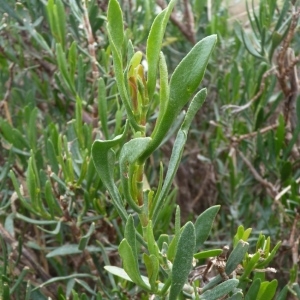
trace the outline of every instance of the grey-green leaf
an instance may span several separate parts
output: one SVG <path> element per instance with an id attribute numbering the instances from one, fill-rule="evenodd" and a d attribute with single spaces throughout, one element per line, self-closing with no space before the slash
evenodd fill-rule
<path id="1" fill-rule="evenodd" d="M 207 239 L 211 230 L 214 220 L 220 208 L 220 205 L 216 205 L 211 207 L 206 210 L 200 215 L 198 217 L 195 223 L 196 237 L 196 249 L 197 249 L 203 245 L 203 244 Z"/>
<path id="2" fill-rule="evenodd" d="M 98 173 L 100 178 L 106 187 L 110 194 L 114 205 L 123 221 L 126 222 L 128 215 L 125 209 L 119 192 L 114 182 L 114 178 L 113 174 L 115 163 L 115 154 L 111 148 L 119 144 L 126 133 L 128 129 L 128 123 L 127 121 L 123 134 L 118 136 L 112 140 L 106 141 L 97 140 L 93 143 L 92 150 L 92 156 L 94 163 L 96 169 Z"/>
<path id="3" fill-rule="evenodd" d="M 201 300 L 215 300 L 219 299 L 224 296 L 231 292 L 235 288 L 236 288 L 239 283 L 239 280 L 235 279 L 230 279 L 226 281 L 221 283 L 211 290 L 209 290 L 205 292 L 201 295 Z"/>
<path id="4" fill-rule="evenodd" d="M 189 221 L 183 228 L 178 242 L 177 249 L 174 260 L 173 264 L 172 273 L 172 281 L 170 290 L 169 299 L 177 299 L 177 297 L 180 293 L 187 279 L 192 267 L 193 256 L 195 247 L 195 230 L 194 225 Z"/>
<path id="5" fill-rule="evenodd" d="M 141 287 L 147 291 L 150 291 L 150 287 L 144 282 L 140 274 L 138 265 L 137 260 L 137 259 L 134 255 L 133 251 L 126 239 L 123 239 L 119 246 L 119 253 L 121 257 L 123 262 L 123 266 L 125 271 L 134 283 Z"/>
<path id="6" fill-rule="evenodd" d="M 230 274 L 237 268 L 238 264 L 242 261 L 245 256 L 247 252 L 249 247 L 249 243 L 245 242 L 242 240 L 240 240 L 237 245 L 233 250 L 229 256 L 227 261 L 226 266 L 225 272 L 229 275 Z"/>
<path id="7" fill-rule="evenodd" d="M 182 109 L 197 89 L 202 79 L 211 54 L 217 40 L 217 35 L 212 35 L 203 39 L 195 45 L 192 49 L 179 64 L 174 71 L 170 81 L 170 95 L 168 103 L 162 117 L 159 117 L 160 122 L 157 122 L 151 136 L 153 140 L 150 146 L 141 158 L 141 160 L 145 160 L 160 144 L 176 119 Z"/>
<path id="8" fill-rule="evenodd" d="M 146 54 L 148 65 L 148 77 L 147 84 L 149 99 L 151 100 L 155 90 L 156 81 L 157 69 L 162 42 L 168 20 L 174 6 L 177 0 L 171 0 L 166 9 L 162 11 L 159 15 L 157 15 L 153 23 L 148 37 L 147 44 Z"/>

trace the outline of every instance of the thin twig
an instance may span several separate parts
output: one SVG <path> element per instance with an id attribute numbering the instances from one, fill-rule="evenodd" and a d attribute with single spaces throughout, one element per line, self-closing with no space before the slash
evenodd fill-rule
<path id="1" fill-rule="evenodd" d="M 271 125 L 270 125 L 258 131 L 253 132 L 246 134 L 238 136 L 235 136 L 231 137 L 232 142 L 235 143 L 239 143 L 243 140 L 248 139 L 254 137 L 255 137 L 259 134 L 263 134 L 267 132 L 277 128 L 278 127 L 278 123 L 276 123 Z"/>
<path id="2" fill-rule="evenodd" d="M 292 247 L 291 250 L 292 254 L 292 258 L 293 264 L 297 266 L 299 262 L 299 251 L 298 253 L 299 247 L 299 235 L 297 232 L 297 227 L 298 223 L 300 220 L 300 214 L 298 213 L 297 213 L 294 220 L 290 236 L 289 243 Z M 295 283 L 299 282 L 298 281 L 298 271 L 296 274 Z"/>
<path id="3" fill-rule="evenodd" d="M 265 88 L 265 84 L 266 78 L 275 73 L 276 67 L 273 67 L 267 71 L 263 74 L 261 83 L 260 88 L 258 92 L 249 102 L 244 105 L 240 106 L 236 105 L 224 105 L 222 108 L 223 110 L 232 109 L 231 112 L 234 114 L 238 113 L 250 107 L 262 94 Z"/>
<path id="4" fill-rule="evenodd" d="M 236 152 L 237 151 L 239 155 L 247 166 L 254 177 L 255 179 L 265 187 L 266 187 L 267 191 L 272 198 L 275 198 L 277 194 L 277 190 L 273 184 L 266 180 L 261 177 L 261 176 L 256 170 L 250 162 L 243 154 L 241 151 L 236 148 Z"/>
<path id="5" fill-rule="evenodd" d="M 4 113 L 7 120 L 10 125 L 12 125 L 12 120 L 8 107 L 7 103 L 11 92 L 13 81 L 13 70 L 15 65 L 13 62 L 9 67 L 9 77 L 6 84 L 7 88 L 4 97 L 0 103 L 0 109 L 4 108 Z"/>
<path id="6" fill-rule="evenodd" d="M 22 245 L 22 253 L 21 259 L 24 264 L 29 266 L 44 282 L 50 279 L 51 279 L 51 277 L 40 265 L 35 257 L 31 252 L 30 250 L 26 249 L 25 245 Z M 0 234 L 4 241 L 9 245 L 10 245 L 14 252 L 18 247 L 18 241 L 5 229 L 1 223 L 0 224 Z M 49 287 L 45 287 L 51 295 L 55 295 L 57 292 L 57 287 L 52 285 L 47 286 Z"/>
<path id="7" fill-rule="evenodd" d="M 291 185 L 288 186 L 283 189 L 276 195 L 275 200 L 275 201 L 279 201 L 281 197 L 291 190 Z M 300 177 L 296 179 L 295 181 L 298 185 L 300 183 Z"/>

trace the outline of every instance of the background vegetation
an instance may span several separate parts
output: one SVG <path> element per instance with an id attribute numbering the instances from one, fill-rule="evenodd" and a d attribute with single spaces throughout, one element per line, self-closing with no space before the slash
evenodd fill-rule
<path id="1" fill-rule="evenodd" d="M 133 203 L 123 203 L 118 207 L 100 166 L 109 159 L 97 159 L 99 151 L 93 146 L 95 140 L 112 141 L 118 163 L 125 154 L 125 163 L 132 163 L 131 177 L 138 173 L 139 163 L 122 152 L 127 142 L 149 137 L 159 123 L 163 85 L 169 86 L 161 74 L 155 82 L 150 103 L 143 102 L 147 77 L 154 64 L 146 62 L 150 29 L 156 17 L 171 1 L 97 1 L 26 0 L 21 2 L 0 0 L 0 191 L 1 273 L 0 294 L 3 299 L 138 299 L 163 299 L 170 293 L 178 298 L 211 299 L 247 299 L 300 299 L 300 288 L 298 283 L 300 202 L 299 191 L 299 121 L 297 64 L 299 60 L 299 1 L 261 0 L 259 5 L 249 0 L 247 14 L 238 22 L 228 11 L 225 1 L 178 0 L 171 14 L 161 41 L 154 39 L 154 46 L 162 49 L 170 77 L 185 56 L 204 38 L 216 34 L 217 42 L 212 52 L 200 87 L 207 87 L 207 97 L 201 109 L 194 116 L 183 152 L 170 161 L 171 154 L 176 152 L 177 132 L 187 134 L 188 129 L 183 121 L 185 116 L 180 110 L 157 147 L 150 152 L 143 171 L 144 182 L 137 180 L 136 186 L 130 186 L 131 195 L 142 195 L 144 201 L 160 198 L 168 169 L 174 167 L 172 188 L 167 187 L 160 207 L 154 206 L 154 218 L 145 217 Z M 130 80 L 125 84 L 126 92 L 140 103 L 127 129 L 126 119 L 131 119 L 119 84 L 123 77 Z M 124 199 L 126 184 L 118 167 L 114 163 L 107 166 L 114 186 Z M 197 249 L 187 258 L 182 257 L 185 243 L 193 242 L 191 238 L 184 238 L 194 232 Z M 118 39 L 113 33 L 124 26 L 124 43 L 114 49 Z M 176 275 L 184 272 L 177 295 L 174 288 Z M 207 272 L 207 257 L 214 257 L 209 261 L 218 266 Z M 198 259 L 196 269 L 186 262 L 193 257 Z M 230 248 L 227 263 L 222 251 L 227 244 Z M 134 259 L 128 268 L 125 263 L 131 250 Z M 148 276 L 148 286 L 139 280 L 140 274 Z M 122 58 L 123 68 L 118 70 L 117 55 Z M 131 73 L 131 65 L 144 72 Z M 121 8 L 123 20 L 118 15 L 118 2 Z M 183 272 L 180 264 L 188 264 L 188 269 Z M 137 269 L 130 275 L 130 268 L 136 264 Z M 175 84 L 170 83 L 170 91 L 177 89 Z M 157 247 L 149 248 L 150 238 Z M 128 278 L 121 270 L 122 260 Z M 119 245 L 130 244 L 126 251 Z M 204 234 L 201 244 L 197 234 Z M 181 109 L 189 108 L 186 101 Z"/>

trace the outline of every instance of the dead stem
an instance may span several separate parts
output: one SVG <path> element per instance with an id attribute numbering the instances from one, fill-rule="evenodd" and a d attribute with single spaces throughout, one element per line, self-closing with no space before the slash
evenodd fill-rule
<path id="1" fill-rule="evenodd" d="M 297 231 L 297 227 L 298 223 L 300 220 L 300 214 L 298 213 L 297 213 L 294 220 L 290 236 L 289 243 L 291 246 L 292 257 L 293 265 L 298 265 L 299 261 L 299 251 L 298 253 L 299 247 L 299 234 Z M 295 282 L 297 283 L 298 281 L 298 273 L 297 271 Z"/>
<path id="2" fill-rule="evenodd" d="M 49 280 L 51 277 L 40 265 L 37 260 L 35 256 L 31 251 L 29 248 L 28 250 L 24 244 L 23 243 L 21 252 L 22 256 L 21 257 L 21 261 L 25 266 L 29 266 L 44 282 Z M 2 238 L 6 243 L 12 247 L 13 254 L 17 250 L 18 246 L 18 241 L 5 229 L 1 223 L 0 224 L 0 234 Z M 50 285 L 46 287 L 43 287 L 48 290 L 48 293 L 52 293 L 52 298 L 57 292 L 57 287 L 52 285 Z"/>
<path id="3" fill-rule="evenodd" d="M 247 166 L 254 177 L 255 179 L 265 187 L 268 193 L 273 199 L 276 197 L 277 193 L 277 189 L 273 184 L 266 180 L 262 178 L 260 174 L 258 173 L 254 167 L 250 162 L 243 154 L 241 151 L 236 148 L 236 150 L 239 155 L 244 162 Z"/>
<path id="4" fill-rule="evenodd" d="M 11 92 L 13 80 L 13 70 L 15 65 L 13 62 L 9 67 L 9 77 L 6 83 L 7 87 L 4 97 L 2 101 L 0 101 L 0 107 L 1 111 L 2 109 L 4 110 L 4 114 L 9 124 L 12 125 L 12 120 L 8 107 L 7 103 Z"/>
<path id="5" fill-rule="evenodd" d="M 291 185 L 288 186 L 283 189 L 276 195 L 275 200 L 275 201 L 279 201 L 282 196 L 286 194 L 286 193 L 290 191 L 291 187 Z M 296 179 L 295 181 L 298 185 L 300 183 L 300 177 Z"/>
<path id="6" fill-rule="evenodd" d="M 230 111 L 234 114 L 241 112 L 246 109 L 248 108 L 262 95 L 263 91 L 264 91 L 266 78 L 275 73 L 276 67 L 273 67 L 267 71 L 263 74 L 261 83 L 260 88 L 258 92 L 249 102 L 244 105 L 240 106 L 236 105 L 225 105 L 221 108 L 224 110 L 233 109 Z"/>
<path id="7" fill-rule="evenodd" d="M 267 132 L 277 128 L 278 127 L 278 123 L 276 123 L 271 125 L 270 125 L 258 131 L 253 132 L 246 134 L 238 136 L 233 136 L 231 137 L 231 141 L 234 143 L 239 143 L 244 140 L 247 139 L 254 137 L 255 137 L 259 134 L 263 134 Z"/>

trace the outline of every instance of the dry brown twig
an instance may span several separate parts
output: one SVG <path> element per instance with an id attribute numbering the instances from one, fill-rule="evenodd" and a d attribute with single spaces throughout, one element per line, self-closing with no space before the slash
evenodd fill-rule
<path id="1" fill-rule="evenodd" d="M 259 99 L 259 98 L 262 94 L 265 88 L 266 79 L 270 76 L 270 75 L 275 74 L 276 68 L 277 67 L 273 67 L 267 71 L 263 74 L 262 79 L 258 93 L 247 103 L 246 104 L 241 106 L 237 105 L 225 105 L 221 108 L 224 110 L 233 109 L 230 111 L 234 114 L 235 114 L 239 113 L 248 108 L 257 100 Z"/>
<path id="2" fill-rule="evenodd" d="M 297 213 L 294 220 L 290 236 L 289 243 L 291 246 L 292 257 L 293 265 L 298 265 L 299 261 L 299 239 L 300 239 L 298 230 L 297 229 L 298 222 L 300 221 L 300 214 L 298 213 Z M 295 282 L 298 282 L 298 274 L 297 272 Z"/>
<path id="3" fill-rule="evenodd" d="M 270 196 L 274 199 L 276 196 L 278 192 L 278 188 L 277 188 L 271 183 L 265 179 L 263 179 L 259 173 L 256 170 L 249 160 L 245 157 L 241 151 L 236 148 L 236 150 L 239 155 L 244 162 L 245 163 L 255 179 L 265 187 Z"/>
<path id="4" fill-rule="evenodd" d="M 252 138 L 257 136 L 259 134 L 263 134 L 277 128 L 278 127 L 278 123 L 274 123 L 276 124 L 273 124 L 261 129 L 261 130 L 253 132 L 250 133 L 237 136 L 232 136 L 231 139 L 232 143 L 237 144 L 246 139 Z"/>
<path id="5" fill-rule="evenodd" d="M 42 267 L 41 267 L 31 249 L 27 249 L 24 244 L 22 247 L 21 258 L 21 263 L 33 270 L 43 281 L 44 282 L 52 278 L 51 277 Z M 5 229 L 1 223 L 0 224 L 0 234 L 2 238 L 7 244 L 11 246 L 12 250 L 12 255 L 11 253 L 10 259 L 11 259 L 13 255 L 17 255 L 16 253 L 18 246 L 18 241 Z M 48 285 L 50 286 L 44 287 L 47 291 L 48 295 L 49 294 L 53 297 L 55 297 L 57 291 L 57 287 L 52 285 Z M 17 266 L 14 267 L 17 268 Z"/>
<path id="6" fill-rule="evenodd" d="M 13 70 L 15 65 L 13 62 L 9 67 L 9 77 L 6 83 L 7 88 L 3 99 L 0 102 L 0 109 L 2 109 L 4 110 L 4 114 L 9 124 L 12 125 L 12 120 L 8 107 L 7 103 L 11 92 L 13 81 Z"/>

